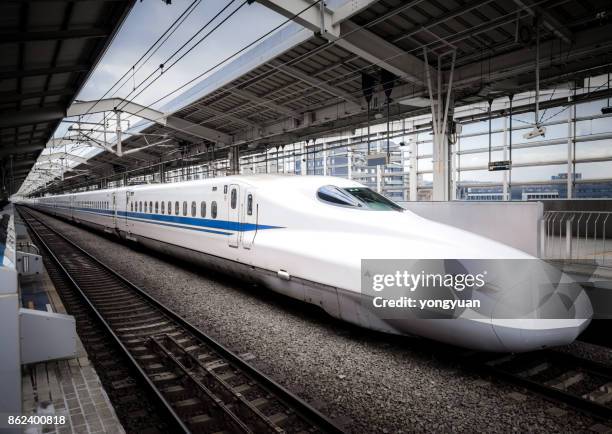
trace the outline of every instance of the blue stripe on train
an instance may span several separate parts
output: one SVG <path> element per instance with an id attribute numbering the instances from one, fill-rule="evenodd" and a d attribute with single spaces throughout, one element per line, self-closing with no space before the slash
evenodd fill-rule
<path id="1" fill-rule="evenodd" d="M 117 218 L 125 217 L 132 220 L 158 224 L 166 226 L 197 230 L 207 232 L 225 235 L 231 234 L 223 231 L 229 231 L 245 232 L 249 231 L 271 229 L 280 229 L 285 227 L 266 225 L 258 225 L 250 223 L 241 223 L 234 221 L 218 220 L 190 217 L 142 213 L 135 212 L 117 211 Z M 75 210 L 89 213 L 113 216 L 114 212 L 109 210 L 86 208 L 71 208 Z M 183 226 L 181 225 L 197 226 L 198 228 Z M 57 208 L 72 209 L 67 207 L 55 207 Z"/>

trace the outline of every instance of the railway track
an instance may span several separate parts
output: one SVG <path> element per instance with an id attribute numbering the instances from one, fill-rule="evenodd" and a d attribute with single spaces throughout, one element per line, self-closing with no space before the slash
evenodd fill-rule
<path id="1" fill-rule="evenodd" d="M 506 380 L 576 409 L 612 422 L 612 367 L 569 354 L 563 353 L 553 350 L 544 350 L 529 353 L 505 355 L 475 354 L 468 357 L 470 365 L 480 373 L 488 373 L 495 377 Z"/>
<path id="2" fill-rule="evenodd" d="M 321 432 L 340 433 L 341 429 L 319 412 L 184 320 L 107 266 L 47 225 L 30 210 L 20 207 L 19 211 L 40 245 L 48 254 L 48 259 L 75 290 L 71 296 L 74 309 L 79 310 L 75 297 L 92 312 L 104 329 L 104 334 L 111 337 L 120 349 L 121 356 L 114 367 L 112 358 L 106 358 L 109 372 L 126 368 L 121 361 L 129 360 L 131 372 L 137 372 L 140 381 L 147 386 L 149 394 L 155 398 L 157 407 L 165 413 L 164 422 L 175 432 L 254 432 L 271 433 L 294 432 L 310 433 Z M 96 340 L 96 330 L 90 329 L 90 338 Z"/>

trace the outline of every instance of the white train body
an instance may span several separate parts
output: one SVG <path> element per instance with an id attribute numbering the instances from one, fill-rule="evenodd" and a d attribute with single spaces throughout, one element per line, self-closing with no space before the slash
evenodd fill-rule
<path id="1" fill-rule="evenodd" d="M 581 296 L 567 318 L 557 320 L 525 321 L 516 320 L 424 319 L 405 321 L 389 321 L 363 314 L 360 308 L 362 259 L 428 259 L 461 258 L 530 259 L 528 254 L 468 232 L 422 218 L 408 211 L 386 210 L 373 211 L 349 206 L 338 206 L 320 199 L 317 194 L 322 187 L 365 189 L 360 183 L 335 177 L 262 175 L 258 176 L 236 176 L 189 182 L 135 186 L 38 198 L 31 205 L 43 211 L 112 233 L 177 257 L 260 283 L 278 292 L 319 306 L 335 317 L 368 328 L 391 333 L 417 335 L 470 348 L 492 351 L 523 351 L 569 343 L 588 325 L 592 309 L 586 296 Z"/>

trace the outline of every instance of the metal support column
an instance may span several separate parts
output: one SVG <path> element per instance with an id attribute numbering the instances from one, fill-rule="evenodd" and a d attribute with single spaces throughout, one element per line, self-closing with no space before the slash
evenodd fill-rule
<path id="1" fill-rule="evenodd" d="M 570 106 L 568 110 L 568 130 L 567 137 L 568 135 L 567 150 L 567 199 L 571 199 L 574 195 L 573 193 L 574 171 L 574 133 L 575 105 L 571 93 L 573 89 L 570 88 L 570 93 L 568 97 L 568 103 Z"/>
<path id="2" fill-rule="evenodd" d="M 503 118 L 503 160 L 506 161 L 508 160 L 508 146 L 507 127 L 508 119 L 505 115 Z M 503 194 L 502 196 L 504 201 L 509 201 L 509 186 L 508 171 L 504 169 L 503 174 Z"/>
<path id="3" fill-rule="evenodd" d="M 409 200 L 412 201 L 417 201 L 418 181 L 418 174 L 417 151 L 417 141 L 415 137 L 411 136 L 409 140 L 410 142 L 410 178 L 409 185 L 410 189 Z"/>
<path id="4" fill-rule="evenodd" d="M 438 57 L 437 84 L 436 89 L 434 89 L 430 72 L 428 67 L 425 68 L 426 78 L 429 95 L 432 117 L 433 133 L 433 201 L 448 201 L 450 197 L 449 192 L 449 147 L 450 143 L 448 133 L 448 125 L 452 120 L 452 107 L 454 103 L 451 98 L 453 82 L 454 68 L 456 57 L 456 53 L 453 49 L 451 65 L 448 83 L 444 86 L 442 79 L 443 72 L 441 68 L 441 59 L 443 55 Z M 427 49 L 424 46 L 423 50 L 426 67 L 428 64 Z M 446 97 L 443 98 L 444 87 L 446 90 Z"/>

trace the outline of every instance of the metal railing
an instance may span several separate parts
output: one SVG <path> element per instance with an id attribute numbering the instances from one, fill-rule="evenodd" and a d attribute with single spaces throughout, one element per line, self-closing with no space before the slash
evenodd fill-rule
<path id="1" fill-rule="evenodd" d="M 612 231 L 612 212 L 608 211 L 546 211 L 541 221 L 540 232 L 540 256 L 545 259 L 551 259 L 569 261 L 590 261 L 598 265 L 612 266 L 612 243 L 610 239 Z"/>

